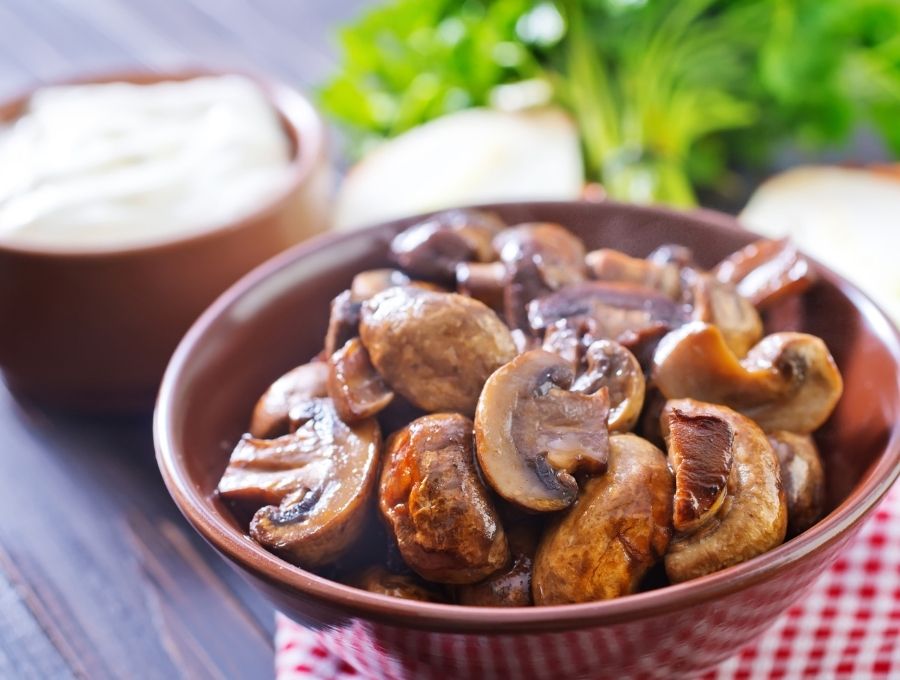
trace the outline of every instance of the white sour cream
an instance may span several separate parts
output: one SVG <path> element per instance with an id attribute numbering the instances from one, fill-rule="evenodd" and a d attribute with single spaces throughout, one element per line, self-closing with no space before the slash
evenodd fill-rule
<path id="1" fill-rule="evenodd" d="M 19 244 L 85 247 L 123 245 L 185 234 L 244 216 L 282 192 L 289 181 L 292 146 L 276 113 L 258 86 L 246 77 L 228 75 L 142 85 L 121 83 L 52 87 L 39 90 L 31 97 L 27 111 L 11 125 L 0 128 L 0 240 Z"/>

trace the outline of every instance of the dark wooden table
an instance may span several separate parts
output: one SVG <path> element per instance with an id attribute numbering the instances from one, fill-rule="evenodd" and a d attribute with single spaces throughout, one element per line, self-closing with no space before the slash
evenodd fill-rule
<path id="1" fill-rule="evenodd" d="M 106 421 L 69 417 L 18 404 L 0 387 L 0 678 L 264 678 L 272 676 L 273 610 L 187 526 L 167 494 L 155 464 L 149 416 L 128 420 Z M 268 72 L 302 88 L 314 85 L 333 67 L 333 28 L 365 4 L 360 0 L 0 0 L 0 97 L 6 97 L 34 83 L 134 66 L 157 70 L 189 64 Z"/>

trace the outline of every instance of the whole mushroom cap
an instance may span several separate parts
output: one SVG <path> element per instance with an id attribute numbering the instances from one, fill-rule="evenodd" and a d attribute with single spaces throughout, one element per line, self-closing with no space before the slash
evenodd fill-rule
<path id="1" fill-rule="evenodd" d="M 509 330 L 492 310 L 479 301 L 453 293 L 442 293 L 411 287 L 395 287 L 381 293 L 362 304 L 360 336 L 373 364 L 389 386 L 413 404 L 426 411 L 455 411 L 469 415 L 473 414 L 484 383 L 491 373 L 516 356 L 516 348 Z"/>

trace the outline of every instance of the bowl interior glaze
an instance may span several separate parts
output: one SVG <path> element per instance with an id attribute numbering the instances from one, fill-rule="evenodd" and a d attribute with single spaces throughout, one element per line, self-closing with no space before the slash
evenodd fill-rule
<path id="1" fill-rule="evenodd" d="M 693 603 L 769 577 L 788 564 L 836 540 L 871 510 L 898 474 L 900 455 L 900 343 L 896 329 L 858 289 L 823 267 L 820 282 L 801 300 L 786 303 L 767 315 L 767 330 L 804 330 L 824 338 L 845 378 L 845 393 L 834 415 L 817 436 L 828 472 L 828 515 L 809 531 L 761 557 L 695 581 L 606 602 L 517 610 L 483 609 L 402 601 L 351 589 L 286 564 L 246 538 L 229 511 L 218 502 L 214 492 L 233 445 L 244 431 L 253 403 L 271 381 L 290 368 L 311 358 L 322 348 L 330 299 L 347 287 L 356 271 L 389 265 L 386 253 L 389 238 L 415 220 L 402 220 L 357 232 L 323 237 L 288 251 L 254 271 L 219 299 L 186 336 L 169 367 L 157 407 L 155 427 L 160 464 L 171 492 L 188 519 L 223 553 L 256 576 L 300 596 L 325 600 L 353 614 L 454 630 L 514 630 L 576 627 L 587 622 L 622 621 Z M 693 249 L 701 265 L 709 267 L 757 237 L 723 215 L 698 213 L 694 215 L 608 203 L 537 203 L 490 206 L 509 224 L 530 221 L 558 221 L 583 239 L 589 248 L 610 247 L 641 257 L 663 243 L 680 243 Z"/>

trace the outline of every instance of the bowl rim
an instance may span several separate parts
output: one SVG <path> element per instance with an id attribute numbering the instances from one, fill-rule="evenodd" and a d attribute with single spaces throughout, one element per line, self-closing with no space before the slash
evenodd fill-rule
<path id="1" fill-rule="evenodd" d="M 606 601 L 527 608 L 474 607 L 409 601 L 364 591 L 321 577 L 281 560 L 226 523 L 220 515 L 205 505 L 208 501 L 191 482 L 179 458 L 172 428 L 173 410 L 182 375 L 194 351 L 229 308 L 275 273 L 325 248 L 358 236 L 361 231 L 374 232 L 390 225 L 405 225 L 424 216 L 385 221 L 362 230 L 325 234 L 290 249 L 256 268 L 220 296 L 193 325 L 173 355 L 164 377 L 154 415 L 154 437 L 158 463 L 167 488 L 184 516 L 207 541 L 232 561 L 262 581 L 342 610 L 348 615 L 419 629 L 477 633 L 495 633 L 576 629 L 592 626 L 616 624 L 686 608 L 751 586 L 773 576 L 801 558 L 821 552 L 833 543 L 849 538 L 848 531 L 862 521 L 882 499 L 900 473 L 900 427 L 894 428 L 883 452 L 840 505 L 806 532 L 751 560 L 687 582 Z M 882 310 L 853 284 L 810 257 L 821 276 L 844 293 L 900 365 L 900 332 Z M 730 216 L 708 210 L 692 215 L 665 208 L 636 206 L 605 200 L 606 205 L 651 218 L 693 222 L 718 231 L 739 229 L 754 236 Z M 587 204 L 582 201 L 540 201 L 476 206 L 488 210 L 512 205 L 542 209 Z"/>
<path id="2" fill-rule="evenodd" d="M 191 80 L 195 78 L 236 75 L 246 78 L 259 87 L 270 106 L 274 109 L 294 148 L 288 167 L 288 180 L 281 190 L 238 218 L 210 223 L 175 234 L 147 237 L 120 244 L 63 245 L 43 244 L 38 245 L 14 241 L 0 236 L 0 251 L 24 256 L 71 259 L 109 257 L 151 252 L 195 244 L 217 235 L 237 231 L 261 220 L 266 220 L 281 212 L 294 194 L 306 184 L 327 155 L 328 133 L 322 118 L 308 98 L 284 82 L 263 74 L 237 69 L 222 70 L 202 67 L 185 67 L 166 71 L 138 69 L 102 72 L 35 84 L 0 102 L 0 112 L 22 112 L 28 101 L 37 91 L 49 87 L 116 83 L 151 84 Z M 0 125 L 16 120 L 0 113 Z"/>

